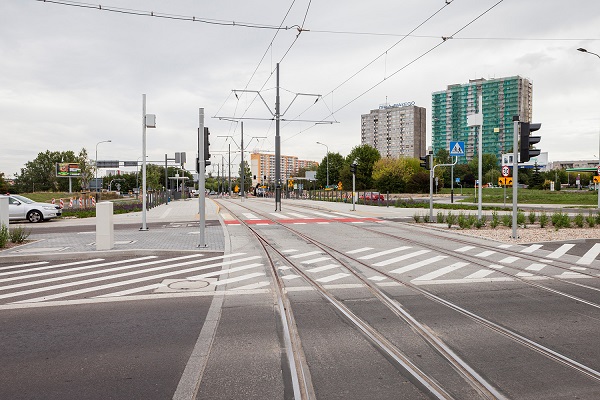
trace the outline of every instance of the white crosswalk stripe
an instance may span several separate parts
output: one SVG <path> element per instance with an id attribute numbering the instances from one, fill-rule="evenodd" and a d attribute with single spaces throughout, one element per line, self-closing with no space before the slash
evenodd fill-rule
<path id="1" fill-rule="evenodd" d="M 346 254 L 355 254 L 363 252 L 374 249 L 370 247 L 362 247 L 364 248 L 354 249 L 356 250 L 347 251 Z"/>
<path id="2" fill-rule="evenodd" d="M 88 263 L 104 261 L 104 259 L 98 258 L 94 259 L 77 261 L 59 264 L 49 265 L 29 269 L 26 271 L 39 271 L 70 266 L 84 264 Z M 6 276 L 19 274 L 25 271 L 12 271 L 0 273 L 0 276 Z"/>
<path id="3" fill-rule="evenodd" d="M 23 264 L 19 264 L 8 266 L 1 267 L 0 270 L 5 270 L 9 269 L 22 268 L 30 266 L 43 265 L 48 264 L 48 261 L 39 261 L 41 262 L 36 262 Z"/>
<path id="4" fill-rule="evenodd" d="M 596 243 L 575 263 L 585 265 L 590 265 L 596 258 L 600 253 L 600 243 Z"/>
<path id="5" fill-rule="evenodd" d="M 532 253 L 544 246 L 540 244 L 533 244 L 522 250 L 519 252 L 526 253 Z"/>
<path id="6" fill-rule="evenodd" d="M 448 257 L 446 256 L 436 256 L 429 259 L 418 262 L 410 265 L 395 269 L 390 271 L 390 273 L 395 273 L 400 274 L 414 270 L 440 261 Z"/>
<path id="7" fill-rule="evenodd" d="M 424 275 L 414 279 L 415 280 L 423 281 L 428 280 L 432 280 L 439 277 L 457 270 L 463 267 L 468 265 L 470 263 L 462 262 L 458 262 L 446 267 L 441 268 L 437 270 Z"/>
<path id="8" fill-rule="evenodd" d="M 291 256 L 288 258 L 292 258 L 294 259 L 307 257 L 318 254 L 321 254 L 321 251 L 313 251 L 305 253 L 304 253 Z"/>
<path id="9" fill-rule="evenodd" d="M 350 276 L 350 274 L 346 273 L 339 273 L 325 277 L 317 279 L 316 280 L 316 281 L 324 283 L 326 283 L 330 282 L 344 278 L 348 276 Z"/>
<path id="10" fill-rule="evenodd" d="M 293 216 L 297 218 L 308 219 L 315 219 L 307 216 L 302 214 L 290 212 L 288 212 L 288 214 Z"/>
<path id="11" fill-rule="evenodd" d="M 367 260 L 386 255 L 412 248 L 409 246 L 402 246 L 400 247 L 383 251 L 364 256 L 357 258 L 360 260 Z"/>
<path id="12" fill-rule="evenodd" d="M 319 262 L 331 260 L 331 258 L 329 257 L 320 257 L 314 259 L 302 261 L 301 264 L 314 264 Z"/>
<path id="13" fill-rule="evenodd" d="M 485 251 L 475 255 L 477 257 L 485 258 L 496 253 L 496 251 L 488 250 L 486 251 Z"/>
<path id="14" fill-rule="evenodd" d="M 465 246 L 455 250 L 457 252 L 465 252 L 476 248 L 473 246 Z"/>
<path id="15" fill-rule="evenodd" d="M 524 269 L 526 270 L 535 271 L 539 271 L 546 267 L 546 264 L 534 263 Z"/>
<path id="16" fill-rule="evenodd" d="M 259 219 L 258 217 L 251 213 L 242 213 L 242 215 L 243 215 L 248 219 Z"/>
<path id="17" fill-rule="evenodd" d="M 414 252 L 383 261 L 373 264 L 373 266 L 386 266 L 397 262 L 402 261 L 422 255 L 427 253 L 431 251 L 429 250 L 421 250 Z"/>
<path id="18" fill-rule="evenodd" d="M 26 300 L 17 303 L 28 302 L 35 302 L 52 300 L 105 289 L 137 283 L 150 280 L 167 278 L 173 276 L 173 270 L 169 272 L 123 281 L 97 286 L 89 287 L 77 290 L 59 293 Z M 17 293 L 12 293 L 10 297 L 14 297 L 20 295 L 19 293 L 28 294 L 57 289 L 91 283 L 99 282 L 132 275 L 150 272 L 194 264 L 203 260 L 193 260 L 154 268 L 143 271 L 136 271 L 110 276 L 101 277 L 80 281 L 40 288 Z M 177 274 L 184 274 L 225 265 L 253 260 L 261 257 L 259 256 L 246 257 L 246 258 L 199 266 L 176 271 Z"/>
<path id="19" fill-rule="evenodd" d="M 576 245 L 573 244 L 564 244 L 550 254 L 546 256 L 547 258 L 556 259 L 557 259 L 566 254 L 566 252 Z"/>
<path id="20" fill-rule="evenodd" d="M 492 270 L 490 270 L 482 269 L 465 277 L 464 279 L 478 279 L 483 278 L 495 272 Z"/>
<path id="21" fill-rule="evenodd" d="M 518 260 L 519 260 L 519 258 L 514 256 L 510 256 L 505 258 L 499 261 L 502 263 L 509 264 L 513 263 Z"/>
<path id="22" fill-rule="evenodd" d="M 337 264 L 328 264 L 328 265 L 312 268 L 307 270 L 307 272 L 316 273 L 327 271 L 327 270 L 337 268 L 341 266 Z"/>

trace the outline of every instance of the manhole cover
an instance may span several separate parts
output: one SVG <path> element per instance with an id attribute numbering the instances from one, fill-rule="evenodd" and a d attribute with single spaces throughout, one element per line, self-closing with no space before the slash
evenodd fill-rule
<path id="1" fill-rule="evenodd" d="M 167 279 L 163 280 L 161 284 L 155 291 L 155 293 L 172 293 L 179 292 L 177 293 L 192 292 L 201 292 L 214 291 L 215 289 L 214 283 L 218 282 L 216 278 L 206 278 L 202 280 L 173 279 Z"/>
<path id="2" fill-rule="evenodd" d="M 184 280 L 182 281 L 178 281 L 168 284 L 167 287 L 172 290 L 198 290 L 207 287 L 210 283 L 206 281 L 197 280 L 193 281 Z"/>

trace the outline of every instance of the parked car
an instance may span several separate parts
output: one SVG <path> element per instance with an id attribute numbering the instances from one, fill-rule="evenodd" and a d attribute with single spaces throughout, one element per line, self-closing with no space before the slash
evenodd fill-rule
<path id="1" fill-rule="evenodd" d="M 61 216 L 62 212 L 59 206 L 48 203 L 36 202 L 26 197 L 18 195 L 8 195 L 3 197 L 8 197 L 9 201 L 9 220 L 27 220 L 34 223 Z"/>
<path id="2" fill-rule="evenodd" d="M 363 199 L 367 201 L 383 201 L 385 200 L 383 195 L 378 192 L 367 192 L 363 195 L 360 195 L 360 199 Z"/>

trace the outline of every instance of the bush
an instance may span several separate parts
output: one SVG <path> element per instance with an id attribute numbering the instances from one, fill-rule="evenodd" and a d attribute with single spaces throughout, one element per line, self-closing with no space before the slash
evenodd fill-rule
<path id="1" fill-rule="evenodd" d="M 577 227 L 582 228 L 583 228 L 584 224 L 584 218 L 582 214 L 580 213 L 574 217 L 573 221 Z"/>
<path id="2" fill-rule="evenodd" d="M 541 228 L 545 228 L 548 223 L 548 218 L 547 214 L 543 211 L 542 211 L 539 217 L 539 221 L 540 225 Z"/>
<path id="3" fill-rule="evenodd" d="M 467 218 L 464 213 L 460 212 L 457 218 L 457 222 L 460 228 L 463 229 L 467 226 Z"/>
<path id="4" fill-rule="evenodd" d="M 446 220 L 448 227 L 449 228 L 456 223 L 456 215 L 452 214 L 452 213 L 450 210 L 447 215 Z"/>
<path id="5" fill-rule="evenodd" d="M 8 242 L 9 238 L 9 231 L 6 225 L 2 224 L 0 228 L 0 248 L 4 248 Z"/>
<path id="6" fill-rule="evenodd" d="M 429 223 L 430 221 L 430 217 L 428 213 L 424 215 L 423 218 L 423 219 L 425 223 Z"/>
<path id="7" fill-rule="evenodd" d="M 595 222 L 596 224 L 600 224 L 600 212 L 596 214 L 595 217 Z"/>
<path id="8" fill-rule="evenodd" d="M 504 214 L 502 217 L 502 224 L 507 227 L 512 227 L 512 215 L 510 214 Z"/>
<path id="9" fill-rule="evenodd" d="M 478 222 L 478 219 L 476 215 L 472 215 L 470 213 L 467 217 L 467 228 L 472 228 L 472 226 Z"/>
<path id="10" fill-rule="evenodd" d="M 500 218 L 498 212 L 494 210 L 492 213 L 492 218 L 490 224 L 490 225 L 493 229 L 497 228 L 500 224 Z"/>
<path id="11" fill-rule="evenodd" d="M 413 213 L 413 218 L 416 223 L 419 223 L 420 221 L 420 214 L 416 213 L 414 215 Z"/>
<path id="12" fill-rule="evenodd" d="M 531 211 L 528 216 L 528 219 L 530 224 L 534 224 L 536 221 L 536 215 L 534 211 Z"/>
<path id="13" fill-rule="evenodd" d="M 486 219 L 487 219 L 485 215 L 482 215 L 482 218 L 475 221 L 475 227 L 478 229 L 482 228 L 486 223 Z"/>
<path id="14" fill-rule="evenodd" d="M 22 243 L 28 238 L 31 232 L 31 230 L 30 229 L 26 229 L 21 226 L 20 226 L 13 228 L 9 233 L 10 241 L 13 243 L 21 244 Z"/>
<path id="15" fill-rule="evenodd" d="M 517 225 L 521 225 L 525 227 L 526 229 L 525 221 L 526 223 L 526 220 L 524 212 L 520 211 L 517 211 Z"/>
<path id="16" fill-rule="evenodd" d="M 436 218 L 436 222 L 439 223 L 444 223 L 444 213 L 441 211 L 440 210 L 437 214 Z"/>
<path id="17" fill-rule="evenodd" d="M 587 218 L 586 217 L 586 222 L 587 222 L 589 227 L 592 228 L 596 225 L 596 219 L 594 215 L 590 212 Z"/>
<path id="18" fill-rule="evenodd" d="M 561 228 L 569 228 L 571 225 L 571 221 L 569 215 L 566 213 L 558 212 L 554 212 L 556 213 L 553 213 L 551 218 L 552 224 L 557 231 Z"/>

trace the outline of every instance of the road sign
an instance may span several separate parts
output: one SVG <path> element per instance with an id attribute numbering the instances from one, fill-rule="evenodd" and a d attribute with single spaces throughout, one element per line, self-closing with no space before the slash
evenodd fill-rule
<path id="1" fill-rule="evenodd" d="M 600 183 L 600 176 L 594 176 L 593 179 L 593 183 Z"/>
<path id="2" fill-rule="evenodd" d="M 465 146 L 464 141 L 451 141 L 450 144 L 450 156 L 465 156 Z"/>
<path id="3" fill-rule="evenodd" d="M 456 183 L 460 183 L 460 178 L 458 177 L 454 179 L 456 180 L 455 181 Z"/>
<path id="4" fill-rule="evenodd" d="M 502 176 L 504 177 L 508 177 L 510 174 L 510 170 L 509 166 L 505 165 L 503 166 L 502 167 Z"/>
<path id="5" fill-rule="evenodd" d="M 505 186 L 512 186 L 513 180 L 513 178 L 511 177 L 499 177 L 498 180 L 498 185 Z"/>

